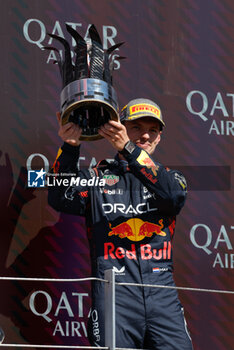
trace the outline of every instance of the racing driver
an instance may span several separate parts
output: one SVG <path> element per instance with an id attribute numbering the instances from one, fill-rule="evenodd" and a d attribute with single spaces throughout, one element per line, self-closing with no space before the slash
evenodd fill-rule
<path id="1" fill-rule="evenodd" d="M 49 187 L 49 204 L 56 210 L 77 215 L 85 216 L 89 241 L 93 276 L 103 279 L 105 269 L 115 269 L 116 281 L 143 284 L 173 286 L 172 240 L 175 228 L 175 219 L 184 204 L 186 196 L 186 183 L 182 173 L 168 169 L 150 157 L 160 141 L 164 123 L 159 105 L 150 100 L 141 98 L 130 101 L 121 111 L 120 122 L 111 120 L 99 129 L 99 133 L 110 143 L 117 153 L 113 162 L 101 161 L 95 168 L 78 171 L 77 166 L 80 150 L 80 141 L 81 129 L 75 123 L 60 124 L 59 135 L 64 142 L 53 165 L 57 173 L 75 173 L 82 179 L 88 180 L 95 177 L 105 180 L 103 186 L 85 186 L 78 185 L 67 187 Z M 116 285 L 116 347 L 167 350 L 192 350 L 192 344 L 176 289 Z M 89 327 L 89 339 L 92 346 L 105 346 L 104 329 L 104 283 L 96 280 L 92 286 L 92 308 Z M 79 195 L 85 191 L 86 195 Z"/>

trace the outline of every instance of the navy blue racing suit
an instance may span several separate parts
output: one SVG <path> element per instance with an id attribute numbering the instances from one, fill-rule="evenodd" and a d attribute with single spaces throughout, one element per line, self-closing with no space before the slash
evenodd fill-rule
<path id="1" fill-rule="evenodd" d="M 119 160 L 118 155 L 113 162 L 102 161 L 95 168 L 78 171 L 77 164 L 79 156 L 79 146 L 75 147 L 65 143 L 59 151 L 53 167 L 55 173 L 72 173 L 79 177 L 67 186 L 49 186 L 49 203 L 55 210 L 77 215 L 85 216 L 89 241 L 93 276 L 104 279 L 104 270 L 109 269 L 114 269 L 116 273 L 116 282 L 130 282 L 142 284 L 156 284 L 168 286 L 173 286 L 172 240 L 174 233 L 176 216 L 180 211 L 184 204 L 186 196 L 186 183 L 182 174 L 178 171 L 167 169 L 159 163 L 154 161 L 147 152 L 136 146 L 133 152 L 125 157 L 127 161 Z M 191 339 L 187 330 L 182 308 L 175 289 L 141 287 L 116 285 L 116 346 L 121 347 L 155 349 L 160 350 L 192 350 Z M 92 309 L 89 325 L 89 339 L 92 346 L 105 346 L 104 333 L 104 283 L 95 281 L 92 286 Z"/>

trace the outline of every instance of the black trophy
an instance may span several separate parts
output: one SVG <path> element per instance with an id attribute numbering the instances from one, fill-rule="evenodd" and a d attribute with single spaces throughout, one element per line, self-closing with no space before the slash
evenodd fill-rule
<path id="1" fill-rule="evenodd" d="M 43 47 L 46 49 L 53 50 L 57 53 L 59 57 L 57 61 L 62 79 L 63 89 L 60 96 L 60 103 L 62 123 L 63 125 L 71 121 L 79 125 L 82 129 L 81 140 L 93 141 L 102 138 L 98 133 L 99 127 L 110 120 L 119 120 L 117 96 L 112 84 L 112 78 L 114 63 L 113 56 L 110 54 L 124 43 L 119 43 L 104 51 L 100 37 L 94 25 L 90 25 L 89 34 L 91 40 L 90 45 L 81 37 L 79 33 L 70 26 L 66 24 L 66 28 L 68 32 L 74 39 L 76 43 L 74 50 L 75 56 L 74 63 L 72 62 L 70 45 L 67 40 L 59 36 L 52 34 L 47 34 L 51 37 L 59 41 L 64 47 L 64 58 L 62 58 L 57 48 L 53 47 Z M 125 57 L 118 57 L 119 60 Z"/>

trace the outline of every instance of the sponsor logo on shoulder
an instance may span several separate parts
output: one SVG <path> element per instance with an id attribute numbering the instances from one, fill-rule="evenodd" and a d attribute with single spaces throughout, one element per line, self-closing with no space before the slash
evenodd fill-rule
<path id="1" fill-rule="evenodd" d="M 178 182 L 184 191 L 187 187 L 187 184 L 184 176 L 180 174 L 176 173 L 174 174 L 175 178 Z"/>

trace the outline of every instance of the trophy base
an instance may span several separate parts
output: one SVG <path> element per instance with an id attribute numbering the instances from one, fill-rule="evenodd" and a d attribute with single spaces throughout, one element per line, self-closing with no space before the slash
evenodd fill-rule
<path id="1" fill-rule="evenodd" d="M 79 140 L 92 141 L 103 138 L 98 133 L 99 128 L 110 120 L 119 121 L 118 111 L 117 113 L 118 107 L 117 100 L 115 91 L 112 86 L 101 80 L 88 78 L 75 81 L 67 85 L 63 90 L 61 94 L 61 115 L 62 125 L 71 122 L 79 125 L 82 129 L 82 134 Z"/>

